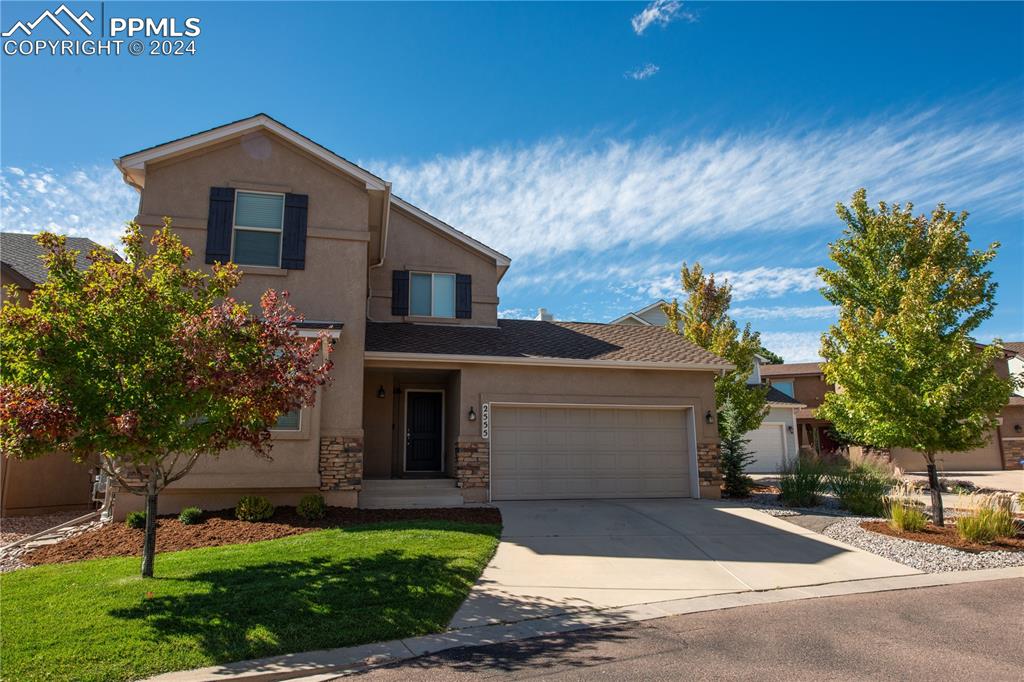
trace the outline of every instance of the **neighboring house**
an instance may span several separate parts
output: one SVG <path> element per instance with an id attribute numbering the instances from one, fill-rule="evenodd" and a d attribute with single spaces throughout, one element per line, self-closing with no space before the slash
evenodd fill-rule
<path id="1" fill-rule="evenodd" d="M 635 325 L 645 325 L 659 327 L 666 327 L 668 319 L 661 306 L 668 304 L 662 299 L 659 300 L 639 310 L 629 313 L 612 321 L 611 324 Z"/>
<path id="2" fill-rule="evenodd" d="M 746 469 L 751 473 L 776 473 L 788 460 L 797 456 L 799 451 L 796 431 L 797 427 L 797 414 L 806 407 L 790 393 L 770 388 L 767 398 L 769 411 L 760 427 L 747 433 L 748 447 L 754 459 Z M 651 305 L 618 318 L 611 323 L 616 325 L 666 327 L 668 319 L 661 307 L 666 301 L 660 300 Z M 755 356 L 754 367 L 746 383 L 751 386 L 759 386 L 762 382 L 762 372 L 769 362 L 765 357 Z"/>
<path id="3" fill-rule="evenodd" d="M 808 448 L 818 455 L 831 456 L 840 452 L 842 446 L 833 438 L 832 423 L 816 417 L 816 410 L 822 404 L 825 394 L 835 388 L 826 382 L 820 368 L 820 363 L 788 363 L 786 364 L 764 364 L 761 368 L 761 375 L 764 382 L 803 405 L 795 414 L 798 443 L 799 448 Z"/>
<path id="4" fill-rule="evenodd" d="M 93 468 L 84 464 L 75 464 L 67 455 L 54 453 L 32 460 L 2 459 L 0 473 L 0 514 L 5 516 L 43 513 L 62 510 L 89 509 L 91 502 Z M 0 277 L 3 287 L 4 304 L 28 305 L 30 292 L 47 278 L 47 269 L 41 258 L 44 252 L 31 234 L 2 232 L 0 236 Z M 67 248 L 78 251 L 76 266 L 84 270 L 89 264 L 87 257 L 89 252 L 103 247 L 86 238 L 68 237 Z M 14 284 L 17 288 L 16 299 L 7 301 L 8 286 Z"/>
<path id="5" fill-rule="evenodd" d="M 821 455 L 833 455 L 841 451 L 841 444 L 835 440 L 831 422 L 818 418 L 816 411 L 823 401 L 826 393 L 834 391 L 836 387 L 826 382 L 819 363 L 794 363 L 762 366 L 761 372 L 767 383 L 805 404 L 806 408 L 797 411 L 797 425 L 800 446 L 809 448 Z M 1024 453 L 1024 397 L 1014 395 L 1000 414 L 1000 425 L 989 434 L 984 445 L 970 451 L 937 453 L 937 461 L 941 471 L 957 471 L 1019 469 Z M 894 465 L 906 471 L 916 471 L 924 469 L 924 459 L 920 453 L 907 448 L 894 448 L 890 451 L 874 451 L 884 453 Z M 1009 362 L 1018 357 L 1007 346 L 1004 357 L 995 361 L 993 370 L 1003 377 L 1009 376 Z M 851 453 L 856 459 L 861 453 L 861 448 L 852 448 Z"/>
<path id="6" fill-rule="evenodd" d="M 1024 378 L 1024 342 L 1004 342 L 1003 347 L 1010 355 L 1007 360 L 1007 367 L 1009 374 L 1020 379 Z M 1024 384 L 1015 388 L 1014 395 L 1024 397 Z"/>
<path id="7" fill-rule="evenodd" d="M 304 334 L 324 329 L 335 337 L 333 383 L 321 390 L 315 406 L 283 417 L 273 428 L 273 460 L 260 459 L 241 449 L 201 460 L 190 475 L 168 488 L 160 497 L 161 513 L 193 504 L 208 508 L 232 507 L 243 494 L 260 493 L 281 504 L 294 504 L 304 493 L 321 492 L 332 505 L 452 504 L 510 499 L 718 496 L 720 479 L 713 379 L 728 363 L 659 327 L 497 319 L 498 285 L 510 266 L 509 258 L 392 194 L 390 183 L 262 114 L 124 156 L 115 161 L 125 180 L 142 194 L 137 222 L 149 231 L 171 216 L 174 230 L 196 255 L 197 266 L 232 259 L 245 273 L 237 297 L 254 302 L 268 288 L 289 290 L 292 304 L 307 317 Z M 122 494 L 117 514 L 142 503 Z"/>

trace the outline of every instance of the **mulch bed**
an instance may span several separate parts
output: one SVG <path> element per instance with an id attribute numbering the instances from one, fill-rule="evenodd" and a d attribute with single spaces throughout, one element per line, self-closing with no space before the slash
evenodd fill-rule
<path id="1" fill-rule="evenodd" d="M 157 552 L 168 552 L 189 549 L 264 541 L 328 528 L 347 527 L 376 523 L 415 520 L 439 520 L 464 523 L 501 524 L 499 509 L 479 507 L 424 509 L 391 509 L 369 510 L 335 507 L 328 508 L 325 518 L 317 521 L 307 521 L 298 516 L 293 507 L 278 507 L 271 519 L 263 522 L 248 522 L 235 519 L 233 510 L 205 512 L 200 524 L 184 525 L 174 516 L 159 517 L 157 524 Z M 115 522 L 100 528 L 36 550 L 19 558 L 25 563 L 33 565 L 70 562 L 96 558 L 141 556 L 144 530 L 129 528 L 122 522 Z"/>
<path id="2" fill-rule="evenodd" d="M 1019 552 L 1024 550 L 1024 537 L 1020 534 L 1013 538 L 999 538 L 991 544 L 983 544 L 967 541 L 961 538 L 953 526 L 938 527 L 930 524 L 923 530 L 919 532 L 900 532 L 893 529 L 884 521 L 865 521 L 859 525 L 866 530 L 906 540 L 942 545 L 969 552 L 981 552 L 1002 550 Z"/>

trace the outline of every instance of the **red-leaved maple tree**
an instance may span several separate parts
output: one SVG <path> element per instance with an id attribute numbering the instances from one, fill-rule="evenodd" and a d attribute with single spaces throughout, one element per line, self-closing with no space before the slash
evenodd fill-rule
<path id="1" fill-rule="evenodd" d="M 268 427 L 284 413 L 313 404 L 318 388 L 329 381 L 331 347 L 325 332 L 314 338 L 301 336 L 296 324 L 302 319 L 287 301 L 287 294 L 268 291 L 261 297 L 258 316 L 249 305 L 229 296 L 243 275 L 234 264 L 215 264 L 210 274 L 189 268 L 191 250 L 180 242 L 167 221 L 151 238 L 149 250 L 140 227 L 131 223 L 123 239 L 126 256 L 123 260 L 103 249 L 92 252 L 88 269 L 75 269 L 76 252 L 67 249 L 63 237 L 43 232 L 36 239 L 45 249 L 48 278 L 31 293 L 28 306 L 6 304 L 0 312 L 0 447 L 4 456 L 30 459 L 55 450 L 79 460 L 97 458 L 103 470 L 124 489 L 145 496 L 147 515 L 142 568 L 143 577 L 153 576 L 158 494 L 168 485 L 188 474 L 200 457 L 247 445 L 257 456 L 269 457 L 272 444 Z"/>

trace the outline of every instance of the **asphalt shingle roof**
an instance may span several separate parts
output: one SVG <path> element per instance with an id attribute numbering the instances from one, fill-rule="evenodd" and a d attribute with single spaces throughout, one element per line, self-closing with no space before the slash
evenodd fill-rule
<path id="1" fill-rule="evenodd" d="M 1018 355 L 1024 356 L 1024 341 L 1017 342 L 1004 342 L 1002 345 L 1006 351 L 1008 350 Z"/>
<path id="2" fill-rule="evenodd" d="M 482 327 L 371 322 L 367 322 L 365 348 L 369 352 L 414 353 L 425 354 L 608 361 L 699 365 L 726 368 L 731 366 L 724 360 L 661 327 L 617 325 L 592 323 L 521 320 L 498 320 L 498 327 Z"/>
<path id="3" fill-rule="evenodd" d="M 813 363 L 761 364 L 760 373 L 763 376 L 783 376 L 796 375 L 821 374 L 821 363 Z"/>
<path id="4" fill-rule="evenodd" d="M 47 276 L 46 266 L 40 257 L 44 252 L 43 248 L 35 242 L 33 234 L 5 232 L 0 232 L 0 261 L 36 285 L 43 283 Z M 76 237 L 68 237 L 66 243 L 69 250 L 79 251 L 76 261 L 76 268 L 84 270 L 90 265 L 87 255 L 93 250 L 102 247 L 88 238 Z"/>

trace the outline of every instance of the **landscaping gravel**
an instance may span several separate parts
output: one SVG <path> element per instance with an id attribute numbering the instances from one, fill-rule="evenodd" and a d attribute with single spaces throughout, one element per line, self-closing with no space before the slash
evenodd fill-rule
<path id="1" fill-rule="evenodd" d="M 864 521 L 878 519 L 852 516 L 838 519 L 822 532 L 826 536 L 880 556 L 928 573 L 1024 566 L 1024 552 L 997 551 L 971 552 L 956 549 L 942 545 L 905 540 L 865 530 L 858 525 Z"/>

